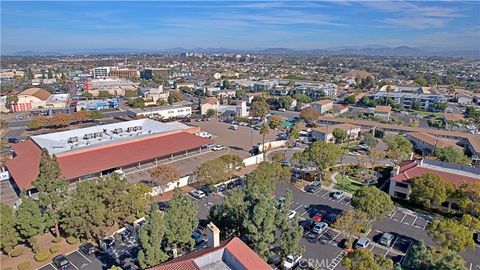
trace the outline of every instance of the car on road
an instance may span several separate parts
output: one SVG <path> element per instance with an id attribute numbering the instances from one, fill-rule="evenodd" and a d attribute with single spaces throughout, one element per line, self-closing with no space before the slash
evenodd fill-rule
<path id="1" fill-rule="evenodd" d="M 293 219 L 295 217 L 296 213 L 296 211 L 292 210 L 290 210 L 288 214 L 288 218 L 291 219 Z"/>
<path id="2" fill-rule="evenodd" d="M 93 244 L 88 242 L 83 244 L 78 249 L 85 255 L 90 255 L 94 254 L 96 250 Z"/>
<path id="3" fill-rule="evenodd" d="M 343 199 L 341 198 L 345 197 L 345 195 L 344 191 L 336 191 L 334 192 L 333 192 L 331 196 L 332 196 L 333 199 L 338 200 Z"/>
<path id="4" fill-rule="evenodd" d="M 316 222 L 314 220 L 309 218 L 310 219 L 306 219 L 299 221 L 299 225 L 303 228 L 304 231 L 309 231 L 315 226 Z"/>
<path id="5" fill-rule="evenodd" d="M 328 213 L 324 210 L 319 210 L 313 215 L 313 219 L 317 222 L 321 222 L 326 217 Z"/>
<path id="6" fill-rule="evenodd" d="M 314 193 L 320 189 L 321 187 L 321 183 L 319 181 L 315 181 L 310 184 L 304 187 L 304 189 L 305 191 L 310 193 Z"/>
<path id="7" fill-rule="evenodd" d="M 160 211 L 166 211 L 164 210 L 168 209 L 169 206 L 167 201 L 161 201 L 157 202 L 157 204 L 159 208 Z"/>
<path id="8" fill-rule="evenodd" d="M 215 151 L 220 151 L 225 149 L 226 148 L 222 145 L 214 145 L 216 146 L 212 147 L 212 150 Z"/>
<path id="9" fill-rule="evenodd" d="M 194 190 L 189 193 L 192 197 L 199 199 L 201 199 L 205 197 L 205 193 L 203 191 L 199 190 Z"/>
<path id="10" fill-rule="evenodd" d="M 317 234 L 321 234 L 322 233 L 328 228 L 328 224 L 324 222 L 320 222 L 318 223 L 313 227 L 312 232 Z"/>
<path id="11" fill-rule="evenodd" d="M 386 232 L 384 233 L 383 233 L 379 241 L 379 244 L 386 246 L 391 246 L 393 241 L 395 237 L 394 235 Z"/>
<path id="12" fill-rule="evenodd" d="M 323 220 L 323 222 L 324 222 L 330 225 L 334 223 L 336 221 L 337 217 L 337 215 L 333 213 L 331 213 L 327 215 Z"/>
<path id="13" fill-rule="evenodd" d="M 56 256 L 52 259 L 53 263 L 58 270 L 62 270 L 69 269 L 72 264 L 71 263 L 65 256 L 66 255 L 61 254 Z"/>
<path id="14" fill-rule="evenodd" d="M 295 255 L 288 255 L 284 260 L 282 264 L 284 269 L 292 269 L 299 264 L 300 260 L 302 259 L 302 255 L 301 254 L 297 254 Z"/>
<path id="15" fill-rule="evenodd" d="M 358 239 L 355 245 L 355 248 L 358 248 L 365 249 L 369 246 L 370 242 L 370 240 L 366 237 L 362 237 Z"/>

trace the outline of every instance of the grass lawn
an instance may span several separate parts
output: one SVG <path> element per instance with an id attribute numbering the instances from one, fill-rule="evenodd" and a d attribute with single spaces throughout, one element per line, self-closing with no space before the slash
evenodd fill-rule
<path id="1" fill-rule="evenodd" d="M 349 193 L 353 193 L 352 194 L 357 190 L 363 186 L 353 183 L 347 178 L 349 177 L 342 177 L 340 174 L 336 176 L 337 183 L 335 187 L 337 189 L 343 190 Z"/>

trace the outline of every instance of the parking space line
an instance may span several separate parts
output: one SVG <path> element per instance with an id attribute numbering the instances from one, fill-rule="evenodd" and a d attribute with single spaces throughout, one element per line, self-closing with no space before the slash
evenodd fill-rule
<path id="1" fill-rule="evenodd" d="M 423 228 L 423 230 L 425 230 L 427 226 L 429 223 L 429 222 L 428 220 Z"/>
<path id="2" fill-rule="evenodd" d="M 293 211 L 295 211 L 302 207 L 304 205 L 300 204 L 299 206 L 293 209 Z"/>
<path id="3" fill-rule="evenodd" d="M 395 210 L 395 211 L 390 217 L 391 220 L 393 217 L 397 212 L 397 210 Z"/>
<path id="4" fill-rule="evenodd" d="M 76 269 L 80 269 L 76 266 L 75 267 L 75 263 L 74 265 L 70 260 L 70 264 Z"/>
<path id="5" fill-rule="evenodd" d="M 400 220 L 401 224 L 405 218 L 407 215 L 408 214 L 404 213 L 404 217 Z"/>
<path id="6" fill-rule="evenodd" d="M 88 261 L 91 263 L 92 261 L 82 254 L 82 252 L 78 251 L 77 252 Z"/>
<path id="7" fill-rule="evenodd" d="M 330 193 L 328 191 L 319 198 L 325 198 L 326 195 Z"/>
<path id="8" fill-rule="evenodd" d="M 474 264 L 470 263 L 470 265 L 469 270 L 472 270 L 472 265 Z"/>
<path id="9" fill-rule="evenodd" d="M 48 264 L 50 265 L 54 268 L 52 269 L 57 269 L 53 264 L 53 263 Z"/>
<path id="10" fill-rule="evenodd" d="M 398 236 L 397 236 L 394 241 L 391 245 L 389 249 L 385 252 L 384 257 L 386 257 L 388 253 L 388 252 L 392 251 L 391 250 L 394 246 L 396 242 L 399 238 Z"/>
<path id="11" fill-rule="evenodd" d="M 313 193 L 313 195 L 316 195 L 320 192 L 324 190 L 323 189 L 319 189 L 317 192 Z"/>
<path id="12" fill-rule="evenodd" d="M 312 207 L 308 207 L 305 212 L 300 215 L 302 216 L 306 214 L 310 211 Z"/>
<path id="13" fill-rule="evenodd" d="M 330 245 L 340 234 L 341 233 L 337 233 L 337 234 L 333 239 L 332 237 L 332 241 L 331 239 L 329 243 Z"/>
<path id="14" fill-rule="evenodd" d="M 413 243 L 413 241 L 410 241 L 410 243 L 406 251 L 405 250 L 405 254 L 407 254 Z M 400 264 L 402 264 L 405 257 L 406 256 L 403 256 L 400 261 Z"/>
<path id="15" fill-rule="evenodd" d="M 414 226 L 414 225 L 418 218 L 418 216 L 415 216 L 415 218 L 411 225 Z"/>

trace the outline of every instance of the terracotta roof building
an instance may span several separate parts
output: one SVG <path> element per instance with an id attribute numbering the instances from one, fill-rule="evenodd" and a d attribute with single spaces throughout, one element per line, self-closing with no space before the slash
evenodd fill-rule
<path id="1" fill-rule="evenodd" d="M 403 162 L 392 171 L 392 175 L 390 179 L 389 195 L 395 198 L 407 199 L 408 201 L 411 190 L 410 185 L 413 179 L 416 177 L 429 173 L 441 176 L 445 181 L 454 185 L 457 187 L 464 182 L 480 182 L 480 169 L 472 167 L 443 162 L 435 160 L 422 159 L 420 160 L 411 160 Z"/>
<path id="2" fill-rule="evenodd" d="M 334 140 L 333 133 L 334 129 L 341 129 L 346 131 L 348 136 L 349 136 L 353 139 L 359 137 L 360 133 L 361 130 L 359 126 L 354 125 L 350 124 L 337 124 L 335 125 L 328 125 L 319 127 L 312 129 L 312 137 L 314 140 L 328 142 L 334 142 L 335 138 Z"/>
<path id="3" fill-rule="evenodd" d="M 437 149 L 448 147 L 451 147 L 457 149 L 462 149 L 458 144 L 457 146 L 456 141 L 447 139 L 436 137 L 427 133 L 419 132 L 411 132 L 406 134 L 407 139 L 409 139 L 413 144 L 415 148 L 425 154 L 431 154 Z"/>
<path id="4" fill-rule="evenodd" d="M 333 103 L 331 100 L 325 99 L 324 100 L 320 100 L 315 102 L 313 102 L 309 105 L 314 109 L 318 111 L 322 114 L 323 114 L 333 109 Z"/>
<path id="5" fill-rule="evenodd" d="M 265 262 L 259 256 L 237 237 L 235 237 L 230 240 L 223 243 L 218 246 L 209 248 L 188 254 L 185 255 L 151 268 L 148 270 L 213 270 L 262 270 L 273 269 Z"/>
<path id="6" fill-rule="evenodd" d="M 46 149 L 51 154 L 56 154 L 63 176 L 68 180 L 73 181 L 93 177 L 112 172 L 113 170 L 139 166 L 145 163 L 150 163 L 177 155 L 186 155 L 190 152 L 200 150 L 202 146 L 212 142 L 207 139 L 194 135 L 199 132 L 199 128 L 187 126 L 177 122 L 163 123 L 148 119 L 130 121 L 98 126 L 34 136 L 23 142 L 14 145 L 13 150 L 15 154 L 13 159 L 7 161 L 6 166 L 17 186 L 18 190 L 29 190 L 33 188 L 32 183 L 38 175 L 41 149 Z"/>
<path id="7" fill-rule="evenodd" d="M 204 115 L 210 110 L 218 111 L 219 107 L 219 102 L 217 98 L 213 97 L 210 97 L 203 100 L 202 101 L 200 106 L 201 108 L 201 114 Z"/>

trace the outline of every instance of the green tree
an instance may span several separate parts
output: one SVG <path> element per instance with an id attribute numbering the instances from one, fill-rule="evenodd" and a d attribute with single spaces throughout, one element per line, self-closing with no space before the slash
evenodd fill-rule
<path id="1" fill-rule="evenodd" d="M 438 206 L 445 201 L 454 190 L 452 184 L 446 182 L 441 176 L 429 173 L 414 178 L 411 184 L 411 189 L 410 200 L 414 203 L 423 207 L 428 208 L 434 206 Z"/>
<path id="2" fill-rule="evenodd" d="M 420 110 L 421 106 L 420 102 L 416 101 L 413 101 L 411 107 L 413 110 Z"/>
<path id="3" fill-rule="evenodd" d="M 283 122 L 284 120 L 281 116 L 275 115 L 271 117 L 268 123 L 271 129 L 275 129 L 280 126 Z"/>
<path id="4" fill-rule="evenodd" d="M 225 154 L 219 157 L 219 159 L 223 161 L 226 167 L 230 174 L 229 173 L 229 178 L 233 176 L 234 171 L 235 171 L 238 169 L 245 167 L 243 160 L 239 155 L 233 154 Z"/>
<path id="5" fill-rule="evenodd" d="M 475 215 L 480 215 L 480 182 L 466 182 L 462 184 L 455 190 L 454 197 L 461 210 L 466 213 L 471 213 Z"/>
<path id="6" fill-rule="evenodd" d="M 135 98 L 138 97 L 138 92 L 134 90 L 126 90 L 125 92 L 125 96 L 127 99 L 131 98 Z"/>
<path id="7" fill-rule="evenodd" d="M 414 244 L 407 252 L 405 256 L 404 263 L 406 269 L 427 269 L 427 267 L 431 265 L 433 261 L 433 255 L 431 251 L 426 247 L 423 241 L 424 240 L 420 240 L 418 244 Z"/>
<path id="8" fill-rule="evenodd" d="M 102 112 L 96 110 L 92 110 L 90 113 L 90 117 L 93 119 L 103 119 L 103 117 L 104 117 Z"/>
<path id="9" fill-rule="evenodd" d="M 47 75 L 48 73 L 48 79 L 52 79 L 53 78 L 53 74 L 51 69 L 49 67 L 48 71 Z"/>
<path id="10" fill-rule="evenodd" d="M 7 205 L 2 203 L 0 206 L 0 248 L 4 253 L 9 254 L 18 243 L 20 239 L 17 231 L 15 227 L 16 220 L 11 207 Z"/>
<path id="11" fill-rule="evenodd" d="M 36 119 L 31 120 L 27 125 L 27 128 L 30 130 L 34 130 L 39 129 L 43 127 L 42 123 L 38 120 Z"/>
<path id="12" fill-rule="evenodd" d="M 309 123 L 315 123 L 318 119 L 320 116 L 320 112 L 310 107 L 309 107 L 302 109 L 302 111 L 300 113 L 300 118 Z"/>
<path id="13" fill-rule="evenodd" d="M 139 98 L 130 99 L 129 98 L 127 102 L 128 106 L 135 108 L 144 108 L 145 106 L 145 101 L 144 99 L 139 97 Z"/>
<path id="14" fill-rule="evenodd" d="M 193 231 L 198 227 L 198 205 L 191 199 L 181 193 L 181 190 L 175 189 L 173 197 L 169 202 L 169 209 L 165 214 L 164 218 L 165 224 L 165 235 L 168 244 L 172 250 L 175 258 L 176 257 L 178 248 L 186 248 L 190 251 L 193 250 L 195 242 L 191 236 Z"/>
<path id="15" fill-rule="evenodd" d="M 439 245 L 446 249 L 449 249 L 457 252 L 461 252 L 467 248 L 474 248 L 475 244 L 473 238 L 473 232 L 467 227 L 463 224 L 452 219 L 447 219 L 440 221 L 434 221 L 428 229 L 428 232 L 434 239 Z"/>
<path id="16" fill-rule="evenodd" d="M 18 102 L 18 96 L 13 94 L 8 94 L 6 100 L 6 104 L 7 108 L 12 109 L 12 106 Z"/>
<path id="17" fill-rule="evenodd" d="M 29 68 L 27 72 L 27 76 L 26 76 L 28 80 L 30 80 L 34 79 L 34 75 L 31 69 Z"/>
<path id="18" fill-rule="evenodd" d="M 447 108 L 447 103 L 445 102 L 439 102 L 435 104 L 435 108 L 436 110 L 444 112 Z"/>
<path id="19" fill-rule="evenodd" d="M 212 117 L 216 115 L 216 111 L 213 109 L 208 109 L 207 112 L 207 117 Z"/>
<path id="20" fill-rule="evenodd" d="M 311 102 L 311 98 L 305 95 L 301 94 L 297 95 L 294 95 L 294 99 L 296 99 L 298 103 L 305 104 L 309 103 Z"/>
<path id="21" fill-rule="evenodd" d="M 218 158 L 216 159 L 210 160 L 203 163 L 199 166 L 196 172 L 196 177 L 199 182 L 210 185 L 214 185 L 221 182 L 226 181 L 230 176 L 229 170 L 226 163 L 222 159 Z"/>
<path id="22" fill-rule="evenodd" d="M 346 130 L 338 128 L 335 128 L 332 133 L 332 134 L 335 139 L 335 143 L 338 144 L 339 144 L 345 141 L 345 140 L 348 136 L 348 134 Z"/>
<path id="23" fill-rule="evenodd" d="M 180 86 L 179 89 L 182 93 L 190 94 L 192 93 L 192 89 L 190 87 L 186 86 Z"/>
<path id="24" fill-rule="evenodd" d="M 251 105 L 250 107 L 250 111 L 251 115 L 255 117 L 259 117 L 263 119 L 269 112 L 269 107 L 267 103 L 264 99 L 259 99 L 261 100 L 254 100 Z"/>
<path id="25" fill-rule="evenodd" d="M 180 178 L 181 174 L 178 169 L 174 166 L 170 164 L 163 164 L 149 170 L 150 177 L 152 178 L 152 182 L 158 185 L 164 185 L 169 183 Z"/>
<path id="26" fill-rule="evenodd" d="M 347 210 L 342 213 L 337 219 L 333 225 L 334 228 L 341 231 L 342 235 L 346 237 L 350 242 L 355 238 L 360 236 L 365 227 L 367 226 L 369 221 L 367 215 L 363 212 L 356 210 Z"/>
<path id="27" fill-rule="evenodd" d="M 41 155 L 39 169 L 39 174 L 33 184 L 38 189 L 39 206 L 45 210 L 46 225 L 50 227 L 53 226 L 55 229 L 55 233 L 56 237 L 60 237 L 59 222 L 61 210 L 66 200 L 68 183 L 63 176 L 57 159 L 55 155 L 50 156 L 47 150 L 43 148 Z"/>
<path id="28" fill-rule="evenodd" d="M 378 143 L 376 139 L 373 134 L 369 133 L 367 133 L 364 137 L 364 142 L 367 146 L 371 148 L 372 147 L 376 146 L 377 142 Z"/>
<path id="29" fill-rule="evenodd" d="M 447 146 L 449 147 L 439 148 L 435 149 L 434 154 L 434 156 L 438 158 L 439 160 L 451 163 L 454 163 L 462 165 L 466 165 L 470 164 L 471 160 L 464 154 L 463 150 L 454 148 L 451 146 Z"/>
<path id="30" fill-rule="evenodd" d="M 413 146 L 410 141 L 401 135 L 387 135 L 383 137 L 383 141 L 387 144 L 387 157 L 391 158 L 397 164 L 398 164 L 402 161 L 408 159 L 413 150 Z"/>
<path id="31" fill-rule="evenodd" d="M 246 199 L 246 192 L 241 189 L 236 189 L 228 192 L 228 194 L 223 200 L 223 204 L 217 204 L 211 207 L 209 212 L 209 216 L 208 220 L 212 222 L 220 229 L 221 237 L 222 239 L 226 239 L 230 237 L 235 236 L 239 237 L 243 234 L 244 230 L 243 226 L 246 213 L 248 205 Z"/>
<path id="32" fill-rule="evenodd" d="M 243 89 L 238 89 L 237 91 L 236 89 L 235 97 L 238 99 L 242 98 L 246 93 L 247 92 Z"/>
<path id="33" fill-rule="evenodd" d="M 300 241 L 302 237 L 303 233 L 303 229 L 299 226 L 297 216 L 292 219 L 288 218 L 288 216 L 290 209 L 290 205 L 292 201 L 292 194 L 291 190 L 287 189 L 284 194 L 283 198 L 285 199 L 283 205 L 277 211 L 276 226 L 279 230 L 279 235 L 280 235 L 278 243 L 281 251 L 280 253 L 281 261 L 289 255 L 292 254 L 300 254 L 302 250 L 300 246 Z"/>
<path id="34" fill-rule="evenodd" d="M 343 264 L 347 270 L 383 270 L 387 268 L 382 268 L 376 263 L 374 259 L 373 254 L 370 250 L 366 249 L 355 249 L 354 251 L 348 254 L 345 258 L 343 262 Z"/>
<path id="35" fill-rule="evenodd" d="M 306 149 L 302 152 L 298 154 L 294 155 L 293 161 L 300 164 L 301 166 L 316 167 L 318 172 L 323 176 L 324 172 L 329 168 L 333 166 L 340 157 L 342 155 L 343 151 L 339 146 L 320 141 L 318 141 L 313 143 Z"/>
<path id="36" fill-rule="evenodd" d="M 223 80 L 223 81 L 222 85 L 224 89 L 230 89 L 231 85 L 231 83 L 227 80 Z"/>
<path id="37" fill-rule="evenodd" d="M 293 101 L 293 99 L 289 96 L 283 96 L 278 99 L 278 104 L 281 108 L 290 109 L 292 105 Z"/>
<path id="38" fill-rule="evenodd" d="M 276 152 L 271 155 L 271 160 L 275 162 L 279 162 L 284 160 L 286 159 L 286 155 L 285 152 Z"/>
<path id="39" fill-rule="evenodd" d="M 420 76 L 416 78 L 415 81 L 416 84 L 423 87 L 427 85 L 427 82 L 423 76 Z"/>
<path id="40" fill-rule="evenodd" d="M 448 251 L 443 252 L 441 257 L 435 263 L 432 268 L 432 270 L 446 270 L 444 269 L 453 270 L 462 270 L 466 269 L 465 266 L 465 262 L 462 256 L 456 252 L 451 250 L 446 250 Z"/>
<path id="41" fill-rule="evenodd" d="M 153 203 L 151 208 L 146 218 L 146 225 L 142 228 L 140 230 L 139 234 L 140 250 L 137 257 L 141 268 L 143 269 L 160 264 L 162 262 L 163 262 L 169 258 L 162 248 L 162 242 L 164 238 L 165 230 L 165 226 L 163 218 L 163 215 L 160 211 L 157 204 Z"/>
<path id="42" fill-rule="evenodd" d="M 93 98 L 93 94 L 88 92 L 84 92 L 83 91 L 82 96 L 88 99 L 91 98 Z"/>
<path id="43" fill-rule="evenodd" d="M 356 99 L 355 95 L 352 95 L 348 96 L 346 99 L 345 97 L 345 102 L 348 104 L 355 104 L 356 100 Z"/>
<path id="44" fill-rule="evenodd" d="M 44 232 L 45 230 L 45 220 L 42 214 L 39 206 L 37 202 L 31 198 L 30 198 L 22 194 L 21 199 L 21 204 L 16 212 L 16 216 L 15 220 L 16 222 L 15 226 L 21 238 L 25 240 L 34 251 L 37 250 L 36 243 L 36 236 Z"/>
<path id="45" fill-rule="evenodd" d="M 292 126 L 288 132 L 288 140 L 290 144 L 293 144 L 296 140 L 300 138 L 301 125 L 300 123 L 296 123 L 293 127 Z"/>
<path id="46" fill-rule="evenodd" d="M 355 192 L 352 198 L 351 203 L 354 208 L 361 211 L 365 212 L 370 219 L 381 220 L 394 211 L 394 206 L 392 201 L 389 195 L 374 186 L 363 186 Z"/>
<path id="47" fill-rule="evenodd" d="M 180 92 L 170 92 L 168 99 L 168 103 L 171 104 L 181 101 L 182 101 L 183 98 Z"/>
<path id="48" fill-rule="evenodd" d="M 268 149 L 265 148 L 267 148 L 265 144 L 265 136 L 269 134 L 269 130 L 270 130 L 268 125 L 267 124 L 263 124 L 260 128 L 259 132 L 262 137 L 262 150 L 261 148 L 263 155 L 263 159 L 265 162 L 266 158 L 266 153 Z"/>
<path id="49" fill-rule="evenodd" d="M 276 183 L 281 182 L 285 182 L 291 179 L 291 173 L 288 167 L 283 167 L 277 162 L 261 162 L 257 168 L 250 173 L 247 177 L 247 187 L 254 188 L 254 187 L 269 188 L 273 190 L 275 189 Z"/>

